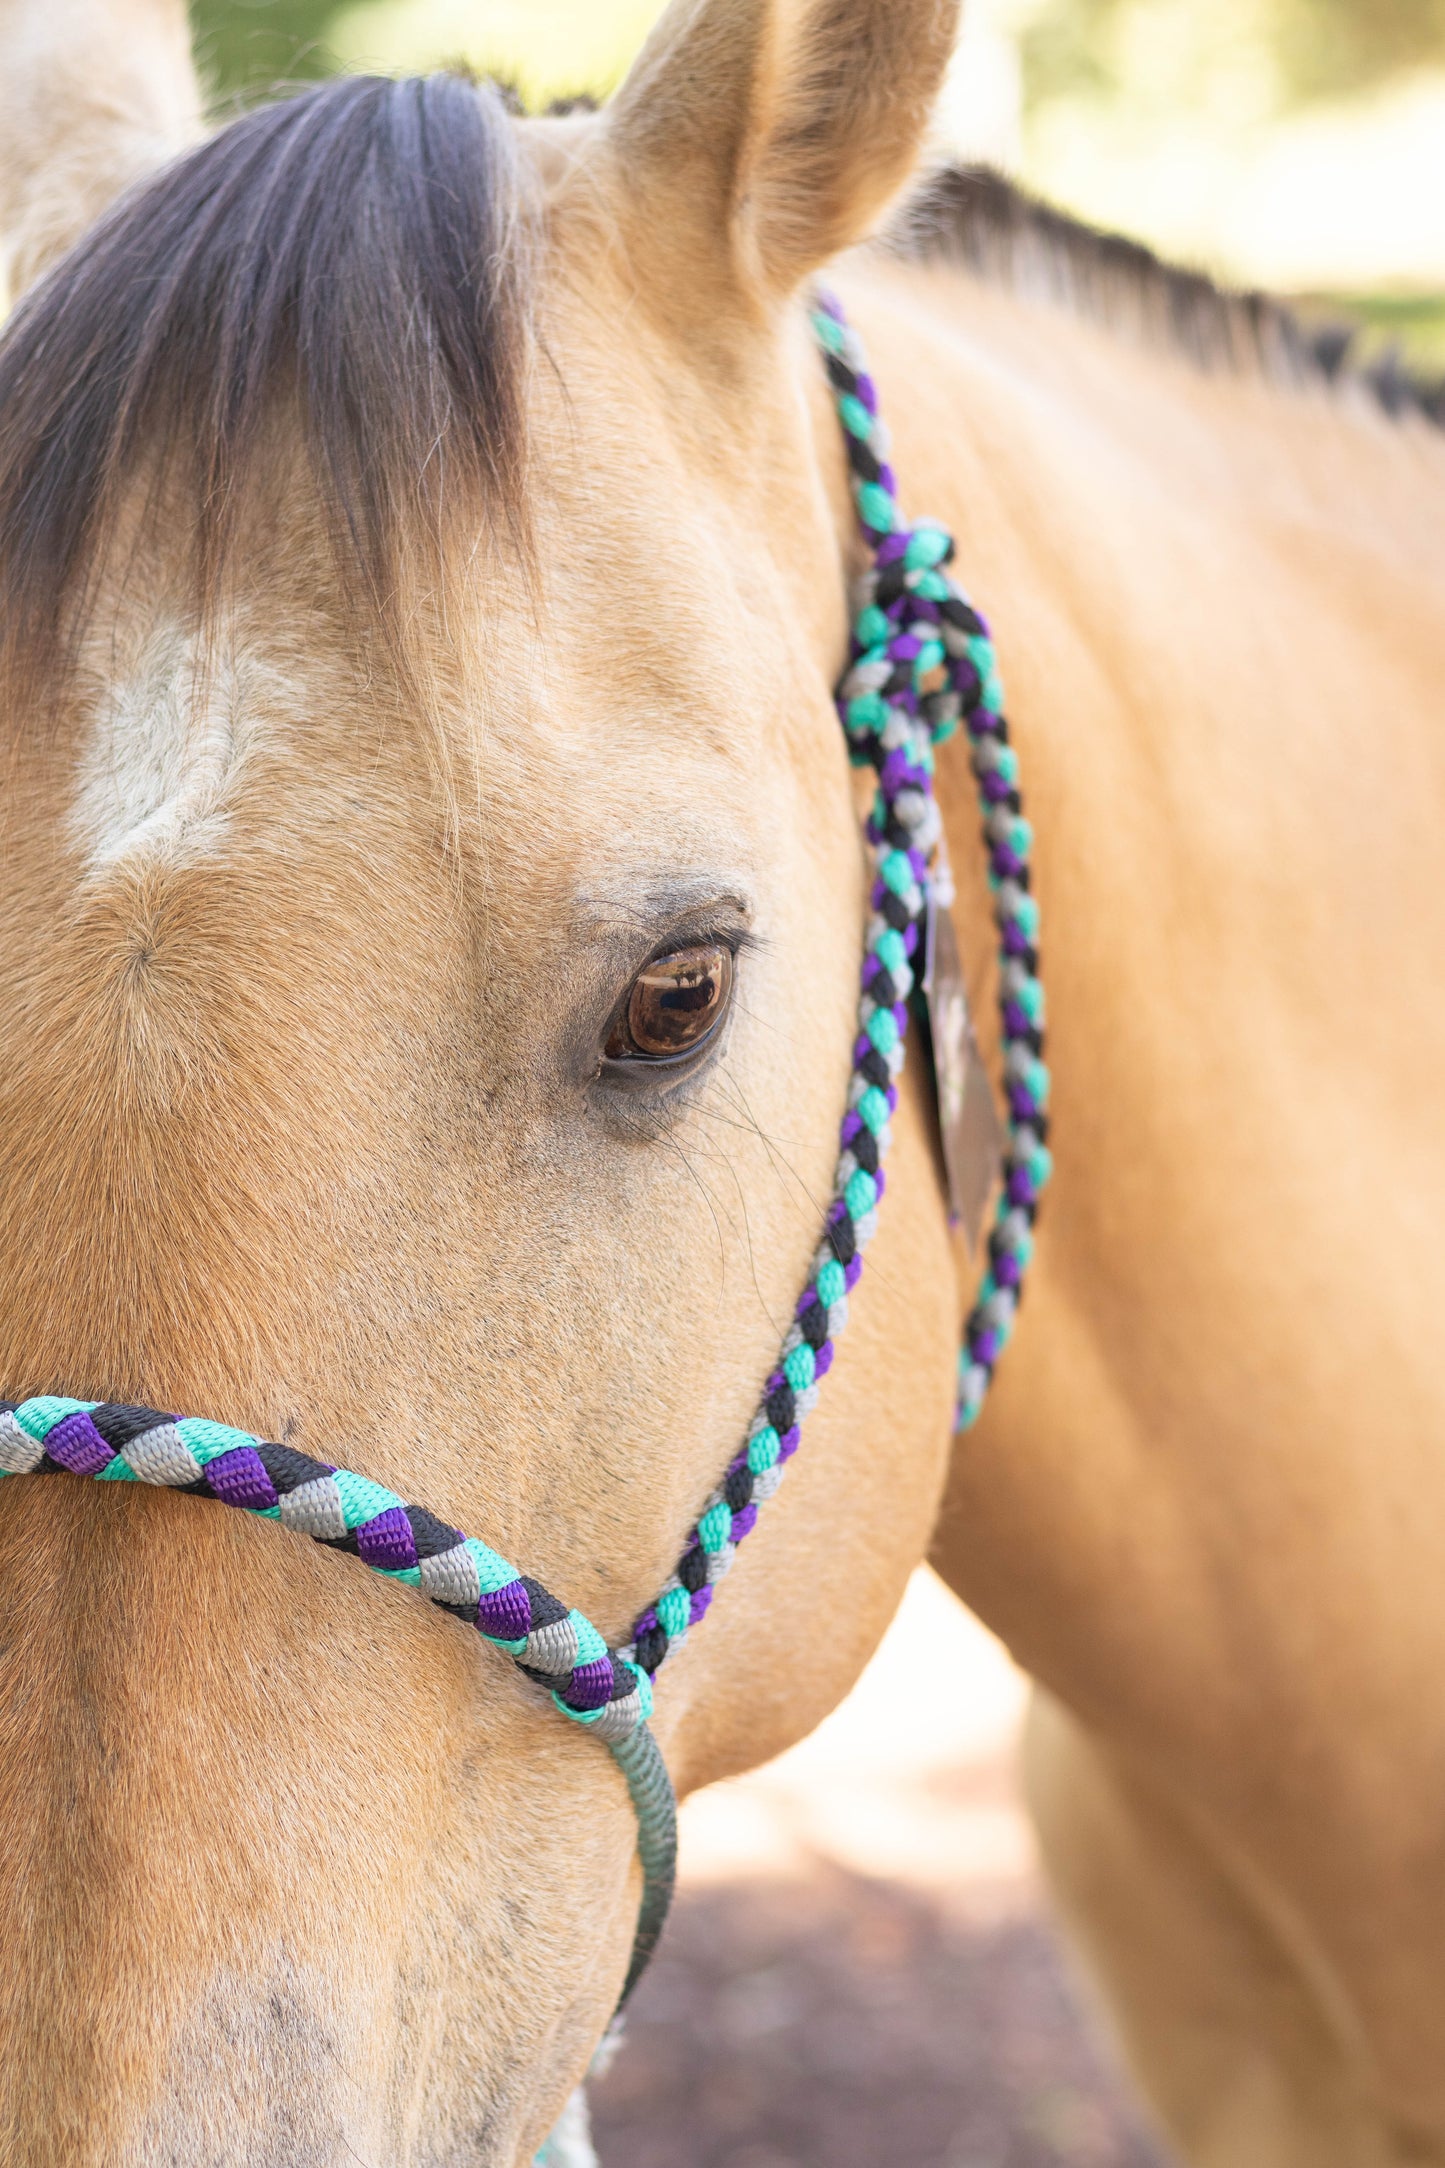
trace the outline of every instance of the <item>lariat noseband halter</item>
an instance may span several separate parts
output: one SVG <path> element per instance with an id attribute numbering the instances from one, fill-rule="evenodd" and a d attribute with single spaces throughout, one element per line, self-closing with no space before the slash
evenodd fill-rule
<path id="1" fill-rule="evenodd" d="M 874 561 L 864 576 L 838 706 L 853 763 L 875 769 L 878 788 L 865 830 L 874 865 L 858 1021 L 833 1199 L 793 1321 L 741 1448 L 691 1530 L 672 1578 L 617 1649 L 588 1620 L 487 1546 L 364 1476 L 218 1423 L 144 1408 L 50 1396 L 0 1403 L 0 1477 L 53 1472 L 170 1487 L 246 1510 L 359 1559 L 464 1619 L 550 1692 L 557 1709 L 604 1741 L 621 1768 L 637 1815 L 644 1890 L 624 2002 L 655 1948 L 673 1889 L 677 1815 L 671 1781 L 649 1728 L 655 1671 L 701 1619 L 763 1503 L 776 1492 L 833 1356 L 886 1184 L 883 1171 L 941 826 L 933 791 L 934 749 L 964 723 L 977 779 L 1001 951 L 1000 1002 L 1010 1131 L 985 1280 L 966 1324 L 959 1373 L 958 1427 L 975 1420 L 1015 1317 L 1039 1195 L 1048 1177 L 1042 990 L 1037 965 L 1038 910 L 1030 889 L 1030 844 L 988 631 L 946 571 L 954 546 L 941 527 L 903 523 L 874 388 L 858 341 L 834 299 L 823 297 L 812 316 L 843 426 L 859 520 Z"/>

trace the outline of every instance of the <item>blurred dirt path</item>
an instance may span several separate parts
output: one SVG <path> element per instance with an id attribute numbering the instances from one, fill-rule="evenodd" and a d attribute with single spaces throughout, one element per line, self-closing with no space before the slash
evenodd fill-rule
<path id="1" fill-rule="evenodd" d="M 850 1699 L 810 1739 L 768 1768 L 699 1796 L 683 1812 L 682 1889 L 663 1949 L 635 2003 L 627 2044 L 607 2079 L 592 2090 L 602 2168 L 1163 2168 L 1067 1974 L 1050 1929 L 1012 1765 L 1025 1688 L 1004 1652 L 927 1572 L 919 1572 L 890 1633 Z"/>

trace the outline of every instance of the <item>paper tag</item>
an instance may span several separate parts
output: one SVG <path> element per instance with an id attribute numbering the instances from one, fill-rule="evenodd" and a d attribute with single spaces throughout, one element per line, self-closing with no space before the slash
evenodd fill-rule
<path id="1" fill-rule="evenodd" d="M 1004 1135 L 988 1076 L 976 1043 L 950 905 L 954 896 L 946 855 L 941 846 L 928 893 L 923 988 L 938 1124 L 952 1223 L 963 1227 L 971 1255 L 976 1253 L 988 1201 L 1003 1169 Z"/>

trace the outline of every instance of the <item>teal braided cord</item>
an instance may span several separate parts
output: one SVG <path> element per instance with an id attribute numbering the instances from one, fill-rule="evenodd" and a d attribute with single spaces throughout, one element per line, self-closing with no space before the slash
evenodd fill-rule
<path id="1" fill-rule="evenodd" d="M 677 1811 L 675 1794 L 664 1759 L 649 1728 L 643 1723 L 624 1740 L 609 1742 L 610 1750 L 624 1776 L 635 1813 L 644 1885 L 628 1971 L 611 2025 L 590 2074 L 596 2074 L 621 2036 L 622 2012 L 652 1958 L 665 1924 L 675 1887 L 677 1848 Z M 569 2102 L 560 2122 L 536 2157 L 534 2168 L 575 2168 L 596 2160 L 585 2132 L 585 2093 L 579 2089 Z"/>
<path id="2" fill-rule="evenodd" d="M 649 1727 L 642 1723 L 624 1740 L 609 1742 L 610 1749 L 626 1781 L 638 1823 L 638 1850 L 645 1881 L 631 1962 L 618 2007 L 624 2006 L 647 1966 L 661 1936 L 675 1888 L 677 1851 L 677 1812 L 675 1792 L 663 1756 Z"/>

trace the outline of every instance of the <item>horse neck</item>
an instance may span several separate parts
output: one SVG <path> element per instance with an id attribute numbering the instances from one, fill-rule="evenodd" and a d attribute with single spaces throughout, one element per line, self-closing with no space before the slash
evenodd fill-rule
<path id="1" fill-rule="evenodd" d="M 1357 1515 L 1352 1572 L 1393 1572 L 1379 1459 L 1441 1395 L 1427 1363 L 1441 1278 L 1429 1226 L 1445 1196 L 1431 1080 L 1445 1062 L 1445 1023 L 1434 995 L 1445 956 L 1437 813 L 1445 788 L 1437 690 L 1445 670 L 1445 439 L 1325 392 L 1215 375 L 941 270 L 872 269 L 848 296 L 870 344 L 910 509 L 943 517 L 957 534 L 962 579 L 993 623 L 1036 837 L 1056 1161 L 1031 1293 L 984 1421 L 960 1451 L 940 1542 L 953 1577 L 1036 1673 L 1139 1742 L 1184 1730 L 1200 1751 L 1229 1722 L 1239 1636 L 1279 1670 L 1281 1711 L 1302 1692 L 1288 1612 L 1301 1574 L 1326 1575 L 1344 1499 Z M 945 751 L 939 784 L 958 871 L 963 951 L 978 975 L 992 950 L 967 762 Z M 1409 1183 L 1378 1182 L 1390 1161 L 1409 1163 Z"/>

